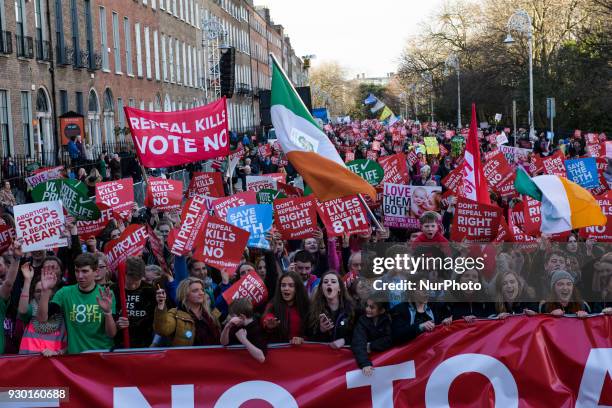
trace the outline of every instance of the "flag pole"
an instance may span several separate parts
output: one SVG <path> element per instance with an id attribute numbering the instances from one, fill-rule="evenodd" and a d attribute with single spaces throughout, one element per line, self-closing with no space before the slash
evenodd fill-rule
<path id="1" fill-rule="evenodd" d="M 227 166 L 226 175 L 228 176 L 228 180 L 230 196 L 234 194 L 233 189 L 233 183 L 232 174 L 233 172 L 230 173 L 231 165 L 231 161 L 228 154 L 227 159 Z"/>
<path id="2" fill-rule="evenodd" d="M 384 230 L 384 228 L 380 223 L 371 210 L 367 204 L 367 203 L 363 197 L 362 194 L 358 194 L 358 196 L 363 205 L 365 206 L 366 210 L 371 218 L 374 222 L 377 229 L 382 230 Z"/>

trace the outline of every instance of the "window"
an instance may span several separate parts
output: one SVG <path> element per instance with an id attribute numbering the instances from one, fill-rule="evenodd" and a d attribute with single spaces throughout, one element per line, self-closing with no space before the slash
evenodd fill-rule
<path id="1" fill-rule="evenodd" d="M 198 87 L 199 85 L 198 75 L 197 66 L 197 52 L 195 47 L 193 47 L 192 50 L 192 71 L 193 79 L 192 86 L 194 87 Z"/>
<path id="2" fill-rule="evenodd" d="M 162 63 L 161 61 L 162 67 L 162 75 L 163 81 L 168 81 L 167 61 L 166 54 L 166 38 L 164 34 L 162 34 L 161 37 L 161 53 Z"/>
<path id="3" fill-rule="evenodd" d="M 177 0 L 172 0 L 172 11 L 174 16 L 177 17 L 178 17 L 177 10 Z"/>
<path id="4" fill-rule="evenodd" d="M 10 122 L 10 118 L 8 94 L 7 90 L 0 90 L 0 135 L 2 146 L 2 153 L 3 157 L 8 157 L 6 156 L 12 155 L 12 150 L 11 135 L 12 127 Z"/>
<path id="5" fill-rule="evenodd" d="M 160 10 L 165 10 L 165 4 L 166 0 L 159 0 L 159 6 Z"/>
<path id="6" fill-rule="evenodd" d="M 186 82 L 188 86 L 192 86 L 193 82 L 192 67 L 192 61 L 191 46 L 187 46 L 187 61 L 186 70 L 188 74 L 188 80 Z M 186 80 L 187 76 L 186 74 Z"/>
<path id="7" fill-rule="evenodd" d="M 195 11 L 195 4 L 194 6 L 195 1 L 194 0 L 190 0 L 190 23 L 195 26 L 195 16 L 196 18 Z"/>
<path id="8" fill-rule="evenodd" d="M 76 92 L 75 97 L 76 112 L 82 115 L 84 114 L 83 107 L 83 93 L 81 92 Z"/>
<path id="9" fill-rule="evenodd" d="M 188 81 L 188 73 L 187 56 L 186 52 L 187 48 L 185 43 L 183 43 L 182 46 L 182 60 L 183 66 L 182 64 L 183 70 L 183 81 L 186 86 L 189 84 Z"/>
<path id="10" fill-rule="evenodd" d="M 154 50 L 155 72 L 155 79 L 159 81 L 160 79 L 160 68 L 159 51 L 158 32 L 156 29 L 153 36 Z"/>
<path id="11" fill-rule="evenodd" d="M 31 109 L 30 92 L 26 91 L 21 91 L 21 102 L 22 124 L 23 137 L 24 142 L 25 152 L 27 156 L 32 156 L 33 152 L 32 124 Z"/>
<path id="12" fill-rule="evenodd" d="M 47 27 L 43 27 L 45 12 L 43 8 L 46 3 L 43 3 L 42 0 L 36 0 L 34 4 L 35 10 L 35 18 L 36 38 L 35 36 L 36 44 L 36 57 L 40 60 L 45 59 L 42 57 L 46 57 L 43 47 L 43 42 L 47 33 L 46 28 Z M 2 14 L 4 10 L 3 2 L 0 0 L 0 30 L 2 30 Z M 50 53 L 50 50 L 46 51 Z"/>
<path id="13" fill-rule="evenodd" d="M 147 79 L 151 79 L 152 75 L 151 63 L 150 52 L 150 42 L 149 27 L 145 26 L 144 29 L 145 54 L 146 75 Z"/>
<path id="14" fill-rule="evenodd" d="M 70 0 L 71 18 L 72 44 L 74 53 L 73 64 L 76 68 L 77 67 L 81 66 L 80 59 L 80 44 L 79 28 L 78 13 L 77 4 L 76 0 Z"/>
<path id="15" fill-rule="evenodd" d="M 68 92 L 65 90 L 60 90 L 60 114 L 64 114 L 64 113 L 68 112 Z"/>
<path id="16" fill-rule="evenodd" d="M 16 21 L 15 36 L 17 52 L 17 57 L 25 57 L 27 54 L 26 41 L 25 36 L 27 35 L 26 28 L 26 11 L 25 7 L 24 0 L 15 0 L 15 11 Z"/>
<path id="17" fill-rule="evenodd" d="M 148 2 L 146 1 L 148 0 L 142 0 L 143 5 L 145 5 L 146 6 Z"/>
<path id="18" fill-rule="evenodd" d="M 135 23 L 134 28 L 135 26 L 135 37 L 136 47 L 137 69 L 137 75 L 140 77 L 144 76 L 143 75 L 142 62 L 142 47 L 141 40 L 140 23 Z"/>
<path id="19" fill-rule="evenodd" d="M 179 0 L 179 5 L 178 3 L 179 9 L 179 17 L 182 19 L 184 19 L 184 14 L 183 1 L 187 1 L 185 0 Z"/>
<path id="20" fill-rule="evenodd" d="M 88 63 L 88 67 L 91 69 L 95 68 L 94 42 L 93 35 L 93 28 L 91 10 L 91 4 L 90 0 L 85 0 L 84 5 L 85 12 L 86 30 L 87 51 L 89 56 Z"/>
<path id="21" fill-rule="evenodd" d="M 107 40 L 106 23 L 106 12 L 104 7 L 100 7 L 100 32 L 101 44 L 102 62 L 103 70 L 109 71 L 109 56 Z"/>
<path id="22" fill-rule="evenodd" d="M 125 52 L 126 66 L 127 74 L 132 75 L 133 73 L 132 59 L 131 42 L 131 33 L 129 19 L 128 17 L 124 17 L 124 25 L 125 47 Z"/>
<path id="23" fill-rule="evenodd" d="M 117 73 L 121 73 L 121 62 L 120 41 L 119 28 L 118 15 L 115 11 L 112 14 L 113 45 L 114 50 L 115 72 Z"/>
<path id="24" fill-rule="evenodd" d="M 156 0 L 151 0 L 151 7 L 154 11 L 156 8 Z"/>
<path id="25" fill-rule="evenodd" d="M 125 126 L 125 119 L 123 99 L 118 97 L 117 102 L 117 107 L 119 118 L 119 125 L 118 123 L 119 128 L 123 129 Z"/>
<path id="26" fill-rule="evenodd" d="M 170 74 L 170 82 L 174 84 L 175 78 L 175 73 L 174 66 L 175 62 L 174 55 L 174 51 L 173 40 L 169 36 L 168 41 L 169 60 Z"/>
<path id="27" fill-rule="evenodd" d="M 176 77 L 177 83 L 181 83 L 181 66 L 180 61 L 181 63 L 180 56 L 180 43 L 177 39 L 176 42 L 176 48 L 175 52 L 176 64 L 176 72 L 177 70 Z"/>

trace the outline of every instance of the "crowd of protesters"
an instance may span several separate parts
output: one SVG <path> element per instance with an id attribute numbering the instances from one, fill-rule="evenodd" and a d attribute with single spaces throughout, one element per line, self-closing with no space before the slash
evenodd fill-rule
<path id="1" fill-rule="evenodd" d="M 425 211 L 419 217 L 420 231 L 372 228 L 363 234 L 330 238 L 322 227 L 312 237 L 301 241 L 284 241 L 276 231 L 269 231 L 270 250 L 247 248 L 237 270 L 217 270 L 188 256 L 172 256 L 167 245 L 170 231 L 179 224 L 178 215 L 136 207 L 126 221 L 113 220 L 99 236 L 79 236 L 77 226 L 68 220 L 65 229 L 70 245 L 56 250 L 24 253 L 18 240 L 0 256 L 0 321 L 4 322 L 0 336 L 0 353 L 41 354 L 47 356 L 124 347 L 123 329 L 129 331 L 130 348 L 243 344 L 254 359 L 264 363 L 269 343 L 289 343 L 298 346 L 306 341 L 324 342 L 333 348 L 352 347 L 358 366 L 369 376 L 374 370 L 369 353 L 385 350 L 460 319 L 472 324 L 476 319 L 494 318 L 504 319 L 513 314 L 585 317 L 597 313 L 612 315 L 612 252 L 592 238 L 583 239 L 575 230 L 560 239 L 543 234 L 537 238 L 537 247 L 527 252 L 519 248 L 496 255 L 496 273 L 486 275 L 474 268 L 462 272 L 422 271 L 430 278 L 483 283 L 488 301 L 468 291 L 412 291 L 409 295 L 384 299 L 369 286 L 369 267 L 362 249 L 367 242 L 390 242 L 385 256 L 392 257 L 398 254 L 416 255 L 427 243 L 444 252 L 449 239 L 455 201 L 451 195 L 439 212 Z M 446 133 L 451 127 L 432 128 L 429 124 L 398 123 L 390 128 L 374 120 L 340 125 L 327 125 L 324 129 L 343 157 L 350 151 L 357 158 L 371 158 L 374 142 L 379 142 L 375 157 L 409 151 L 427 135 L 435 135 L 446 154 L 430 155 L 419 151 L 417 163 L 408 163 L 411 185 L 437 186 L 461 161 Z M 109 270 L 103 250 L 105 243 L 117 238 L 130 223 L 149 224 L 164 244 L 165 269 L 158 263 L 148 244 L 142 256 L 128 258 L 125 267 L 126 317 L 122 317 L 117 272 Z M 225 177 L 225 194 L 238 192 L 246 186 L 245 176 L 284 172 L 291 181 L 299 176 L 274 146 L 269 157 L 262 157 L 258 147 L 265 142 L 246 136 L 242 139 L 232 137 L 233 149 L 244 149 L 244 154 L 231 177 Z M 122 178 L 119 156 L 104 157 L 88 172 L 78 169 L 82 153 L 76 142 L 68 147 L 75 163 L 66 175 L 87 183 L 93 196 L 97 182 Z M 249 272 L 256 272 L 267 287 L 268 301 L 255 308 L 248 299 L 236 299 L 228 307 L 222 295 L 233 283 Z M 568 158 L 585 156 L 585 139 L 578 136 L 554 144 L 543 136 L 530 140 L 525 134 L 517 144 L 545 157 L 562 148 Z M 15 225 L 11 215 L 15 200 L 7 184 L 0 191 L 3 224 Z M 481 147 L 483 155 L 497 148 L 489 135 L 499 133 L 494 129 L 484 130 Z M 491 199 L 507 213 L 521 198 L 503 198 L 492 193 Z M 391 271 L 385 278 L 388 282 L 401 277 L 401 271 Z M 217 169 L 225 174 L 227 162 L 222 161 Z M 402 133 L 401 143 L 394 142 L 394 133 Z M 451 248 L 453 255 L 467 249 Z M 527 165 L 532 159 L 531 154 L 523 159 Z"/>

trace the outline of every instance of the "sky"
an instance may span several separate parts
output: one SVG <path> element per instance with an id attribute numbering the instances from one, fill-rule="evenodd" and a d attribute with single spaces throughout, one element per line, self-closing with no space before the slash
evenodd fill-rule
<path id="1" fill-rule="evenodd" d="M 407 39 L 418 32 L 418 24 L 429 16 L 442 0 L 309 0 L 305 1 L 293 0 L 254 0 L 256 5 L 268 6 L 273 22 L 283 25 L 297 56 L 313 54 L 317 57 L 311 61 L 313 66 L 329 61 L 337 61 L 349 71 L 349 78 L 353 78 L 358 74 L 365 73 L 367 77 L 385 76 L 386 72 L 396 72 L 399 58 Z"/>

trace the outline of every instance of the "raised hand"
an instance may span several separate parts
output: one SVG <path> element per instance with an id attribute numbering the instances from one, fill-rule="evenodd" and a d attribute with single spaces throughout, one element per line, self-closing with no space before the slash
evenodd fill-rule
<path id="1" fill-rule="evenodd" d="M 105 314 L 107 314 L 111 312 L 112 304 L 112 295 L 111 291 L 109 287 L 104 288 L 106 289 L 99 288 L 99 295 L 95 296 L 98 304 Z"/>
<path id="2" fill-rule="evenodd" d="M 43 269 L 42 271 L 41 278 L 41 282 L 42 290 L 45 291 L 49 291 L 53 289 L 57 284 L 57 276 L 55 272 L 50 270 L 47 270 Z"/>
<path id="3" fill-rule="evenodd" d="M 23 276 L 26 281 L 31 281 L 33 278 L 34 274 L 34 270 L 31 265 L 30 262 L 25 262 L 21 267 L 20 269 Z"/>

